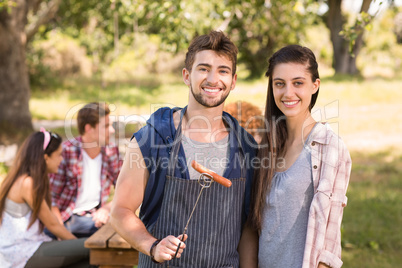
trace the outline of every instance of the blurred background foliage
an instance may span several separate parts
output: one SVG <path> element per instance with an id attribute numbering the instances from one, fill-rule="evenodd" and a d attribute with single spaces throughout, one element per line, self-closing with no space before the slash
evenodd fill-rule
<path id="1" fill-rule="evenodd" d="M 223 1 L 154 1 L 128 0 L 88 1 L 71 0 L 62 2 L 56 15 L 47 25 L 42 25 L 33 42 L 29 43 L 27 52 L 31 84 L 45 87 L 54 77 L 99 76 L 103 83 L 114 81 L 133 81 L 141 78 L 154 80 L 161 74 L 177 74 L 182 67 L 186 48 L 193 37 L 217 28 L 226 31 L 239 48 L 239 71 L 243 79 L 260 79 L 265 72 L 268 57 L 277 49 L 288 43 L 299 43 L 311 47 L 319 58 L 321 65 L 331 74 L 333 52 L 329 31 L 324 22 L 326 14 L 324 1 L 296 1 L 292 0 L 276 1 L 237 1 L 233 0 Z M 402 26 L 395 18 L 402 9 L 392 5 L 379 13 L 364 36 L 364 46 L 358 57 L 357 65 L 361 75 L 394 77 L 401 75 L 402 46 L 397 43 L 397 33 Z M 346 25 L 352 25 L 358 14 L 345 11 Z"/>
<path id="2" fill-rule="evenodd" d="M 195 36 L 207 33 L 212 30 L 220 30 L 228 34 L 239 49 L 238 62 L 238 81 L 257 81 L 262 79 L 267 67 L 267 59 L 278 49 L 287 44 L 297 43 L 310 47 L 318 57 L 321 75 L 325 76 L 369 78 L 373 77 L 398 78 L 402 76 L 401 59 L 402 14 L 401 0 L 362 0 L 358 1 L 344 0 L 226 0 L 222 1 L 182 0 L 159 1 L 137 0 L 17 0 L 0 0 L 0 23 L 4 26 L 0 31 L 0 89 L 0 129 L 0 144 L 11 144 L 16 133 L 26 133 L 33 130 L 32 119 L 36 119 L 45 113 L 29 108 L 34 106 L 32 96 L 36 99 L 44 97 L 43 91 L 57 98 L 64 95 L 69 100 L 118 100 L 117 93 L 124 97 L 121 101 L 130 106 L 141 106 L 153 100 L 151 95 L 167 93 L 161 85 L 169 83 L 175 85 L 182 84 L 180 75 L 187 46 Z M 116 94 L 104 93 L 102 89 L 116 90 Z M 15 106 L 14 99 L 18 99 L 20 104 Z"/>

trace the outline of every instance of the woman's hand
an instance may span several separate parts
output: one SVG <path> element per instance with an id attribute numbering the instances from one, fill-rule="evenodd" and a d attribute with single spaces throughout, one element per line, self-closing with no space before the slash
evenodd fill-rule
<path id="1" fill-rule="evenodd" d="M 318 266 L 318 268 L 329 268 L 331 267 L 327 265 L 321 262 L 320 262 Z"/>

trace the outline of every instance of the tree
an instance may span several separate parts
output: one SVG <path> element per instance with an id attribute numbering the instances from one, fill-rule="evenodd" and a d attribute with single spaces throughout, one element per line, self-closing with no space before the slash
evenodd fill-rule
<path id="1" fill-rule="evenodd" d="M 378 12 L 373 15 L 369 15 L 368 13 L 370 6 L 376 0 L 362 0 L 359 14 L 350 27 L 348 25 L 346 17 L 342 11 L 342 0 L 329 0 L 325 1 L 328 6 L 328 12 L 323 16 L 325 24 L 330 31 L 330 37 L 333 48 L 333 67 L 337 74 L 346 74 L 355 75 L 360 73 L 356 65 L 356 59 L 360 52 L 364 44 L 363 37 L 366 30 Z M 393 3 L 393 0 L 388 0 L 388 2 Z M 378 3 L 381 7 L 382 2 Z"/>
<path id="2" fill-rule="evenodd" d="M 25 135 L 33 130 L 31 116 L 29 108 L 30 88 L 26 62 L 26 55 L 25 51 L 27 42 L 31 39 L 38 30 L 40 25 L 48 22 L 56 12 L 61 0 L 44 1 L 40 0 L 10 0 L 1 2 L 0 11 L 0 106 L 0 143 L 7 144 L 21 141 Z M 28 24 L 28 14 L 31 12 L 34 16 L 30 24 Z"/>
<path id="3" fill-rule="evenodd" d="M 402 44 L 402 12 L 399 12 L 395 17 L 394 22 L 395 26 L 394 27 L 394 32 L 396 36 L 398 45 L 399 44 Z"/>
<path id="4" fill-rule="evenodd" d="M 359 73 L 359 72 L 356 66 L 356 58 L 359 53 L 362 46 L 363 40 L 363 31 L 359 25 L 355 24 L 358 29 L 355 33 L 355 41 L 352 47 L 353 54 L 349 49 L 349 44 L 348 40 L 344 38 L 344 36 L 340 35 L 341 31 L 345 29 L 346 19 L 342 12 L 342 0 L 328 0 L 328 13 L 326 16 L 325 23 L 330 31 L 330 38 L 332 43 L 333 49 L 333 67 L 337 74 L 350 74 L 354 75 Z M 363 0 L 360 13 L 367 12 L 371 4 L 372 0 Z"/>

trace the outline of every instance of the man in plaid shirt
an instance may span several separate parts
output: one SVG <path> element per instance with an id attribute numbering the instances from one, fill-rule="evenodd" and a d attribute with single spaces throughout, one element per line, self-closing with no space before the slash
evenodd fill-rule
<path id="1" fill-rule="evenodd" d="M 59 166 L 58 173 L 50 175 L 50 183 L 52 198 L 52 210 L 56 215 L 60 221 L 64 223 L 67 228 L 78 237 L 86 237 L 92 234 L 109 220 L 110 205 L 109 196 L 111 187 L 115 185 L 121 166 L 118 147 L 109 143 L 110 134 L 114 134 L 114 130 L 109 121 L 110 110 L 106 104 L 94 102 L 86 105 L 79 111 L 77 119 L 79 132 L 81 136 L 63 143 L 63 160 Z"/>

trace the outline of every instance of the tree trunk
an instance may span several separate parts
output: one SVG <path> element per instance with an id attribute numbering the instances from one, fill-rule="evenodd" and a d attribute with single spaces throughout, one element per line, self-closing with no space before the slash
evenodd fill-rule
<path id="1" fill-rule="evenodd" d="M 359 33 L 355 41 L 354 48 L 353 46 L 353 51 L 354 57 L 348 57 L 351 62 L 349 66 L 349 74 L 358 74 L 361 72 L 357 69 L 356 62 L 356 58 L 359 53 L 360 53 L 361 49 L 363 46 L 363 41 L 364 29 L 360 28 L 363 26 L 355 25 L 356 28 L 360 27 L 359 28 Z M 372 0 L 363 0 L 361 8 L 360 13 L 364 12 L 367 13 L 371 4 Z"/>
<path id="2" fill-rule="evenodd" d="M 16 4 L 11 7 L 9 13 L 6 7 L 0 10 L 0 113 L 0 144 L 8 144 L 22 141 L 33 130 L 31 113 L 29 109 L 30 89 L 29 79 L 26 62 L 26 42 L 31 39 L 38 30 L 40 25 L 47 23 L 56 13 L 60 4 L 61 0 L 54 0 L 50 1 L 45 5 L 40 5 L 43 0 L 12 0 Z M 35 15 L 31 24 L 27 27 L 27 16 L 30 9 Z"/>
<path id="3" fill-rule="evenodd" d="M 330 31 L 331 40 L 333 48 L 333 66 L 336 74 L 348 74 L 355 75 L 359 73 L 356 64 L 356 58 L 360 51 L 363 44 L 363 29 L 359 34 L 356 40 L 353 49 L 353 56 L 349 49 L 349 42 L 343 37 L 338 33 L 343 30 L 343 26 L 345 22 L 345 18 L 342 14 L 341 6 L 342 4 L 342 0 L 328 0 L 328 7 L 329 7 L 327 19 L 326 24 Z M 361 11 L 367 12 L 372 1 L 373 0 L 364 0 L 362 4 Z"/>
<path id="4" fill-rule="evenodd" d="M 326 24 L 330 31 L 330 38 L 332 43 L 333 49 L 333 62 L 332 64 L 334 69 L 337 74 L 342 73 L 347 73 L 349 63 L 348 48 L 348 43 L 339 33 L 342 29 L 345 19 L 342 14 L 341 8 L 342 0 L 328 0 L 328 7 L 329 7 L 327 19 Z"/>
<path id="5" fill-rule="evenodd" d="M 18 0 L 9 13 L 4 9 L 0 11 L 0 105 L 0 144 L 8 144 L 21 141 L 27 134 L 33 130 L 29 105 L 30 91 L 29 80 L 25 58 L 26 37 L 25 28 L 27 21 L 28 6 L 27 1 Z"/>

